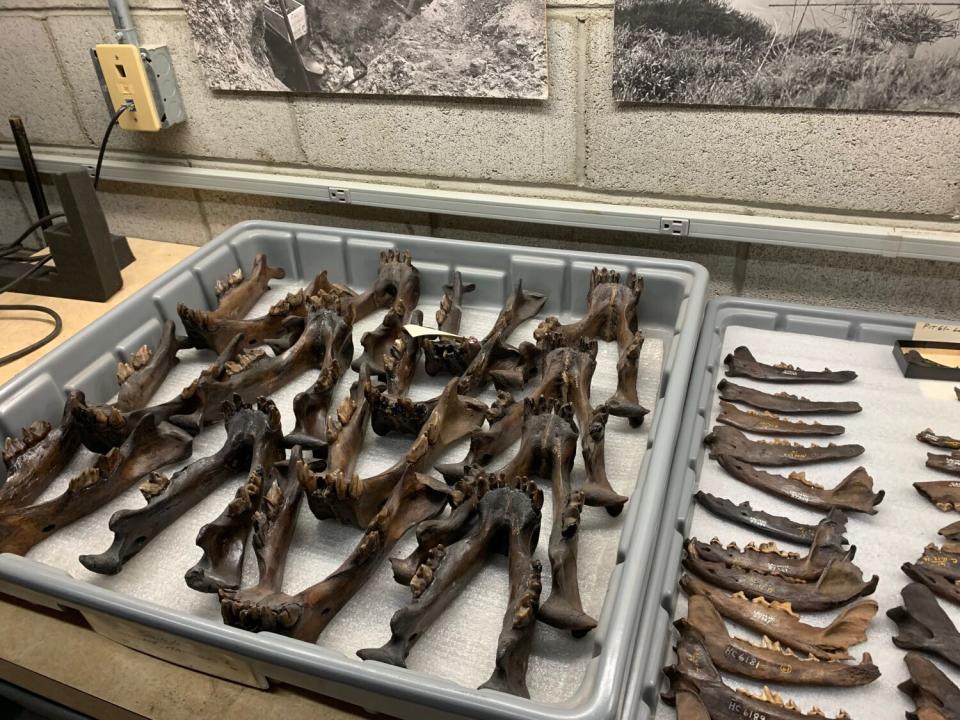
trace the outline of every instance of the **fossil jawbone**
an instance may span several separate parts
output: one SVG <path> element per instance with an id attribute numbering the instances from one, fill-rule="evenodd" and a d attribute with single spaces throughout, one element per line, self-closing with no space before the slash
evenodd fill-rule
<path id="1" fill-rule="evenodd" d="M 424 560 L 409 582 L 415 599 L 395 613 L 391 621 L 391 638 L 383 647 L 360 650 L 357 654 L 365 660 L 375 660 L 403 667 L 410 649 L 483 565 L 491 553 L 505 549 L 508 555 L 510 594 L 498 645 L 494 674 L 481 688 L 491 688 L 527 697 L 526 672 L 540 592 L 540 565 L 532 556 L 539 532 L 542 495 L 534 486 L 527 491 L 501 487 L 487 492 L 474 507 L 475 511 L 450 546 L 437 545 L 424 555 Z"/>
<path id="2" fill-rule="evenodd" d="M 196 460 L 169 477 L 157 472 L 152 473 L 140 488 L 147 505 L 134 509 L 119 510 L 110 518 L 109 527 L 114 534 L 114 540 L 107 550 L 99 554 L 81 555 L 79 561 L 89 570 L 103 574 L 115 574 L 121 571 L 125 563 L 134 556 L 164 529 L 195 505 L 228 478 L 238 472 L 248 472 L 253 457 L 265 455 L 263 450 L 274 445 L 270 439 L 276 432 L 267 413 L 234 399 L 225 408 L 227 438 L 222 448 L 214 455 Z"/>
<path id="3" fill-rule="evenodd" d="M 878 604 L 872 600 L 862 600 L 841 610 L 829 624 L 823 627 L 806 624 L 787 602 L 770 601 L 760 595 L 750 601 L 744 592 L 729 594 L 692 575 L 684 573 L 679 580 L 680 586 L 688 596 L 701 595 L 709 599 L 720 614 L 742 626 L 759 634 L 768 636 L 784 645 L 822 660 L 841 660 L 850 658 L 849 647 L 866 642 L 868 626 L 878 611 Z"/>
<path id="4" fill-rule="evenodd" d="M 747 377 L 759 380 L 772 382 L 793 383 L 845 383 L 854 380 L 858 375 L 852 371 L 839 371 L 835 372 L 828 369 L 821 371 L 808 371 L 785 364 L 769 365 L 756 361 L 751 352 L 745 347 L 741 346 L 736 349 L 723 360 L 727 368 L 726 374 L 731 377 Z"/>
<path id="5" fill-rule="evenodd" d="M 907 713 L 908 720 L 960 720 L 960 689 L 934 664 L 919 654 L 911 652 L 906 655 L 904 659 L 909 671 L 910 679 L 900 684 L 898 689 L 912 698 L 917 708 L 917 713 Z"/>
<path id="6" fill-rule="evenodd" d="M 808 714 L 801 712 L 793 701 L 784 702 L 781 697 L 765 688 L 761 694 L 754 695 L 742 690 L 733 690 L 725 684 L 703 643 L 703 639 L 696 630 L 690 628 L 681 635 L 676 650 L 678 658 L 676 665 L 666 668 L 664 672 L 671 684 L 670 690 L 662 695 L 668 704 L 679 704 L 682 697 L 687 709 L 693 708 L 694 714 L 690 716 L 698 720 L 708 717 L 712 720 L 741 720 L 745 718 L 761 720 L 831 720 L 815 708 Z M 841 711 L 834 720 L 851 720 L 847 714 Z"/>
<path id="7" fill-rule="evenodd" d="M 12 508 L 0 513 L 0 552 L 24 554 L 32 547 L 53 533 L 96 510 L 116 498 L 149 473 L 169 464 L 190 456 L 193 437 L 174 426 L 164 423 L 157 424 L 153 417 L 145 417 L 123 445 L 98 458 L 94 465 L 73 478 L 64 492 L 51 500 L 20 508 Z"/>
<path id="8" fill-rule="evenodd" d="M 898 633 L 893 639 L 894 644 L 901 649 L 924 651 L 935 655 L 949 662 L 955 666 L 960 668 L 960 634 L 954 624 L 940 606 L 931 590 L 921 583 L 910 583 L 902 589 L 903 606 L 890 609 L 886 614 L 897 624 Z"/>
<path id="9" fill-rule="evenodd" d="M 754 529 L 772 538 L 807 545 L 811 543 L 818 526 L 799 523 L 786 517 L 773 515 L 761 510 L 754 510 L 747 500 L 736 506 L 731 500 L 717 497 L 699 490 L 695 495 L 698 504 L 718 517 L 748 528 Z M 834 509 L 826 516 L 837 519 L 845 527 L 846 517 L 842 511 Z"/>
<path id="10" fill-rule="evenodd" d="M 683 563 L 686 568 L 708 582 L 732 592 L 742 591 L 750 598 L 762 596 L 770 600 L 790 603 L 795 610 L 812 612 L 829 610 L 842 606 L 859 597 L 872 594 L 880 580 L 876 575 L 870 581 L 865 581 L 859 568 L 847 561 L 833 561 L 825 568 L 816 581 L 801 582 L 777 576 L 729 567 L 722 563 L 708 561 L 699 556 L 696 547 L 688 544 Z"/>
<path id="11" fill-rule="evenodd" d="M 776 466 L 793 465 L 851 458 L 863 454 L 865 447 L 855 444 L 839 445 L 831 444 L 824 446 L 813 445 L 809 446 L 783 441 L 758 441 L 749 439 L 741 432 L 731 427 L 717 426 L 703 440 L 708 447 L 710 457 L 714 459 L 721 455 L 727 455 L 752 464 L 764 466 Z"/>
<path id="12" fill-rule="evenodd" d="M 839 401 L 816 401 L 782 392 L 773 394 L 738 385 L 723 378 L 717 387 L 721 399 L 730 402 L 738 402 L 761 410 L 786 414 L 828 413 L 845 414 L 861 412 L 862 408 L 859 403 Z"/>
<path id="13" fill-rule="evenodd" d="M 682 637 L 692 629 L 696 631 L 713 662 L 720 670 L 764 682 L 842 687 L 867 685 L 880 677 L 880 672 L 868 653 L 864 653 L 860 664 L 853 664 L 834 660 L 825 662 L 815 658 L 805 659 L 764 636 L 762 645 L 731 636 L 721 616 L 706 597 L 694 595 L 689 600 L 687 620 L 677 620 L 675 624 Z"/>
<path id="14" fill-rule="evenodd" d="M 221 613 L 225 623 L 256 632 L 270 631 L 313 643 L 333 618 L 363 586 L 388 555 L 398 540 L 413 526 L 440 513 L 446 504 L 449 493 L 447 486 L 425 475 L 409 472 L 393 490 L 388 500 L 368 527 L 357 545 L 337 570 L 320 582 L 292 596 L 281 592 L 253 598 L 221 590 Z"/>
<path id="15" fill-rule="evenodd" d="M 863 467 L 858 467 L 832 489 L 828 490 L 808 480 L 804 472 L 794 472 L 787 476 L 773 474 L 758 470 L 735 458 L 719 454 L 716 459 L 729 475 L 746 484 L 800 505 L 821 510 L 831 510 L 835 508 L 847 511 L 876 514 L 877 507 L 884 497 L 884 491 L 873 493 L 873 480 Z"/>

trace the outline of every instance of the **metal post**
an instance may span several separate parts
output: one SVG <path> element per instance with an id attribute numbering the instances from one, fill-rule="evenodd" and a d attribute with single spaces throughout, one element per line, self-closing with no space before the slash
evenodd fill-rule
<path id="1" fill-rule="evenodd" d="M 11 129 L 21 161 L 23 171 L 35 206 L 38 218 L 42 218 L 50 214 L 40 177 L 22 119 L 17 116 L 12 116 L 9 120 Z M 52 226 L 49 221 L 40 225 L 44 230 Z"/>
<path id="2" fill-rule="evenodd" d="M 138 33 L 134 25 L 129 6 L 127 0 L 109 0 L 110 9 L 116 30 L 116 36 L 119 43 L 130 44 L 140 47 L 140 41 Z"/>

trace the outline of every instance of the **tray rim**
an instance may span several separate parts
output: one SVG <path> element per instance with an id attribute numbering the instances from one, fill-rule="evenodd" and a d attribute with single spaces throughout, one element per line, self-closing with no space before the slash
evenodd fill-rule
<path id="1" fill-rule="evenodd" d="M 358 663 L 323 647 L 267 633 L 254 634 L 129 597 L 73 578 L 67 573 L 18 556 L 0 555 L 0 588 L 24 588 L 70 606 L 106 613 L 159 631 L 228 651 L 259 667 L 274 667 L 374 694 L 377 699 L 404 700 L 439 714 L 483 718 L 514 718 L 519 713 L 535 720 L 613 718 L 620 704 L 640 616 L 639 602 L 627 602 L 637 587 L 641 595 L 650 573 L 652 553 L 641 554 L 642 547 L 654 548 L 657 516 L 665 498 L 673 444 L 679 432 L 681 413 L 700 330 L 709 274 L 703 266 L 689 261 L 482 242 L 488 250 L 537 256 L 676 272 L 689 277 L 687 292 L 680 302 L 669 355 L 663 361 L 660 405 L 650 429 L 650 447 L 641 467 L 637 491 L 625 517 L 616 564 L 611 575 L 595 642 L 602 646 L 595 670 L 589 669 L 579 691 L 562 704 L 547 704 L 490 691 L 473 690 L 418 672 L 370 662 Z M 33 382 L 45 374 L 46 369 L 82 345 L 87 335 L 108 324 L 135 302 L 151 299 L 154 293 L 226 245 L 254 242 L 258 233 L 286 233 L 294 243 L 298 233 L 329 233 L 402 245 L 410 240 L 437 246 L 461 244 L 462 240 L 255 220 L 237 224 L 203 246 L 0 387 L 0 409 L 9 398 L 29 390 Z M 624 632 L 610 633 L 609 627 L 623 628 Z M 270 659 L 255 656 L 265 650 Z M 645 482 L 659 476 L 661 482 Z"/>

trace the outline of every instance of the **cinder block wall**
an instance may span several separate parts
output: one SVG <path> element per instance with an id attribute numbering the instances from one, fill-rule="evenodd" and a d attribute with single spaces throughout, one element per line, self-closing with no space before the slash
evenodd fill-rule
<path id="1" fill-rule="evenodd" d="M 619 107 L 611 99 L 613 0 L 547 0 L 550 99 L 544 102 L 264 95 L 214 92 L 207 88 L 179 0 L 132 0 L 143 43 L 171 46 L 190 121 L 160 135 L 113 134 L 111 151 L 233 167 L 259 167 L 386 183 L 619 203 L 639 203 L 844 219 L 883 224 L 908 223 L 946 230 L 960 230 L 960 117 L 950 116 Z M 680 242 L 656 237 L 368 209 L 256 197 L 105 183 L 102 201 L 115 228 L 128 234 L 200 245 L 236 221 L 260 217 L 422 233 L 470 240 L 585 247 L 688 258 L 704 263 L 712 273 L 715 291 L 845 306 L 914 311 L 939 317 L 960 316 L 960 269 L 955 265 L 696 240 Z M 23 116 L 34 144 L 91 149 L 99 142 L 108 118 L 88 55 L 90 46 L 114 38 L 106 0 L 0 0 L 0 143 L 11 141 L 5 118 L 12 113 Z M 16 173 L 0 174 L 0 221 L 11 233 L 33 215 L 27 192 Z"/>

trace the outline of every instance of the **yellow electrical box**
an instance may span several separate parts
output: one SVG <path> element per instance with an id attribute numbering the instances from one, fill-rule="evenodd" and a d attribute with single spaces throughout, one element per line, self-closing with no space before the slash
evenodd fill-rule
<path id="1" fill-rule="evenodd" d="M 161 130 L 162 126 L 147 73 L 151 71 L 145 65 L 140 53 L 140 48 L 130 44 L 97 44 L 95 50 L 96 57 L 114 110 L 118 110 L 127 100 L 132 100 L 136 109 L 122 113 L 118 125 L 125 130 L 153 132 Z"/>

